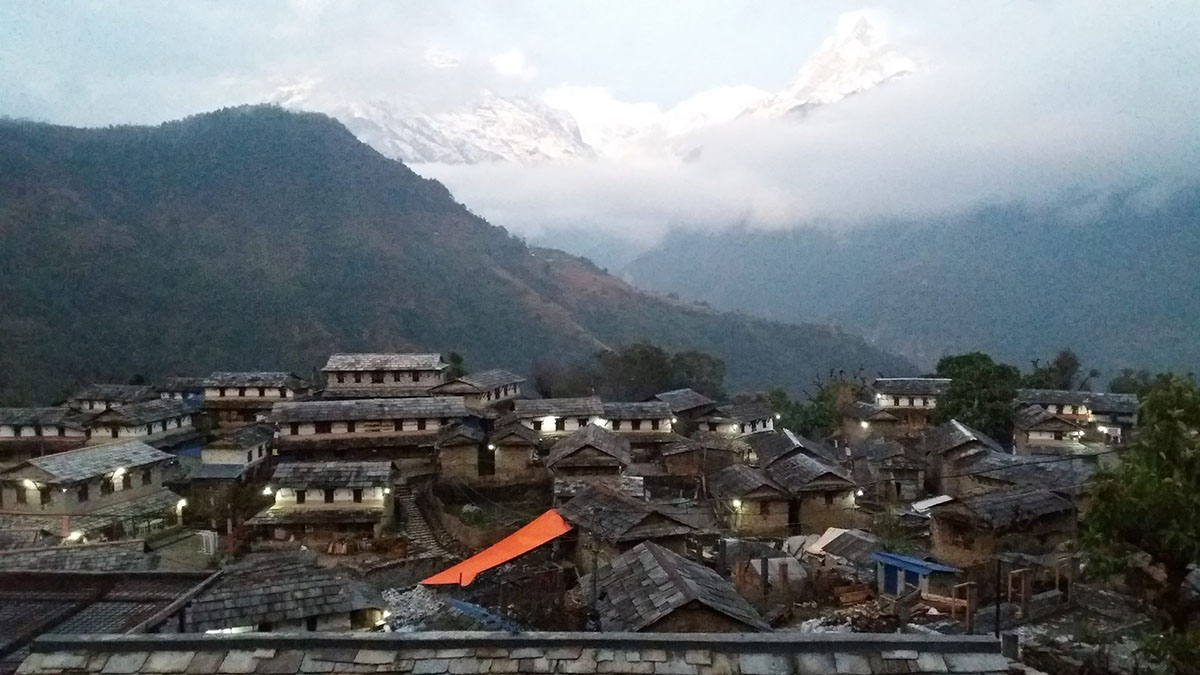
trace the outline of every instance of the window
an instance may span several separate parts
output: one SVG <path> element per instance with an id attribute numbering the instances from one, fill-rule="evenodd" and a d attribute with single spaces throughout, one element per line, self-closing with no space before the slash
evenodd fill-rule
<path id="1" fill-rule="evenodd" d="M 142 472 L 142 481 L 141 479 L 142 486 L 146 486 L 151 485 L 153 481 L 152 474 L 152 470 L 147 469 Z"/>
<path id="2" fill-rule="evenodd" d="M 416 420 L 417 430 L 426 430 L 427 419 L 421 418 Z"/>
<path id="3" fill-rule="evenodd" d="M 57 432 L 56 435 L 60 437 L 62 437 L 66 435 L 65 431 L 65 427 L 56 427 Z"/>
<path id="4" fill-rule="evenodd" d="M 565 418 L 557 418 L 555 421 L 555 431 L 565 431 Z"/>
<path id="5" fill-rule="evenodd" d="M 129 472 L 125 472 L 122 476 L 122 489 L 125 490 L 132 489 L 133 485 L 133 481 L 132 476 Z"/>
<path id="6" fill-rule="evenodd" d="M 715 432 L 718 430 L 718 426 L 716 423 L 710 422 L 709 422 L 707 426 L 709 431 L 711 432 Z"/>
<path id="7" fill-rule="evenodd" d="M 651 429 L 654 430 L 659 430 L 660 426 L 660 421 L 657 419 L 653 419 L 655 420 L 651 420 Z"/>
<path id="8" fill-rule="evenodd" d="M 260 397 L 264 397 L 266 396 L 266 392 L 265 388 L 261 387 L 259 387 L 257 391 L 258 391 L 258 396 Z"/>
<path id="9" fill-rule="evenodd" d="M 900 397 L 896 396 L 893 397 L 893 405 L 897 407 L 901 406 L 901 401 Z"/>
<path id="10" fill-rule="evenodd" d="M 374 384 L 380 384 L 384 383 L 384 372 L 371 372 L 371 382 Z"/>
<path id="11" fill-rule="evenodd" d="M 770 509 L 770 505 L 769 501 L 765 500 L 760 500 L 758 503 L 759 507 L 758 512 L 761 516 L 769 515 Z"/>
<path id="12" fill-rule="evenodd" d="M 345 381 L 345 374 L 341 372 L 337 372 L 339 373 L 336 373 L 336 381 L 339 383 L 344 383 Z"/>
<path id="13" fill-rule="evenodd" d="M 585 417 L 577 419 L 577 425 L 581 428 L 587 427 L 589 423 L 589 419 Z"/>
<path id="14" fill-rule="evenodd" d="M 298 435 L 300 432 L 300 427 L 299 423 L 290 423 L 289 428 L 289 435 Z"/>
<path id="15" fill-rule="evenodd" d="M 621 428 L 621 421 L 619 420 L 613 420 L 612 425 L 613 430 L 618 432 Z"/>
<path id="16" fill-rule="evenodd" d="M 34 436 L 38 436 L 39 437 L 43 435 L 42 428 L 40 425 L 36 425 L 32 428 L 34 429 Z"/>
<path id="17" fill-rule="evenodd" d="M 218 393 L 219 391 L 219 397 L 226 397 L 227 393 L 227 389 L 223 387 L 218 389 Z"/>
<path id="18" fill-rule="evenodd" d="M 400 382 L 401 377 L 401 373 L 398 371 L 392 372 L 393 382 Z"/>
<path id="19" fill-rule="evenodd" d="M 907 404 L 909 407 L 913 407 L 915 405 L 915 401 L 913 397 L 909 397 L 907 400 Z"/>
<path id="20" fill-rule="evenodd" d="M 922 405 L 926 407 L 930 406 L 930 399 L 927 397 L 923 398 L 922 399 Z"/>
<path id="21" fill-rule="evenodd" d="M 105 477 L 101 483 L 101 487 L 100 491 L 102 495 L 107 495 L 111 494 L 115 491 L 115 487 L 113 482 L 110 477 Z"/>
<path id="22" fill-rule="evenodd" d="M 352 490 L 352 496 L 354 503 L 361 503 L 363 500 L 363 491 L 360 487 Z"/>
<path id="23" fill-rule="evenodd" d="M 244 397 L 245 395 L 246 389 L 243 387 L 239 387 L 238 390 L 238 397 Z"/>
<path id="24" fill-rule="evenodd" d="M 533 421 L 532 424 L 534 430 L 537 431 L 542 431 L 543 425 L 542 421 L 538 420 L 540 421 Z"/>
<path id="25" fill-rule="evenodd" d="M 1053 436 L 1055 441 L 1060 441 L 1064 440 L 1064 436 L 1063 432 L 1059 431 L 1055 431 Z"/>
<path id="26" fill-rule="evenodd" d="M 636 420 L 632 420 L 631 425 L 632 430 L 636 431 L 641 430 L 642 420 L 638 420 L 634 419 Z"/>
<path id="27" fill-rule="evenodd" d="M 331 422 L 316 422 L 314 426 L 315 426 L 315 432 L 319 434 L 326 434 L 331 433 Z"/>
<path id="28" fill-rule="evenodd" d="M 16 500 L 18 504 L 27 504 L 27 493 L 26 489 L 23 485 L 19 485 L 16 489 Z"/>
<path id="29" fill-rule="evenodd" d="M 318 618 L 315 616 L 311 616 L 306 618 L 306 630 L 311 632 L 318 630 Z"/>
<path id="30" fill-rule="evenodd" d="M 113 427 L 110 427 L 110 434 L 112 438 L 118 438 L 119 432 L 119 428 L 115 426 L 111 426 Z"/>
<path id="31" fill-rule="evenodd" d="M 356 423 L 353 421 L 347 421 L 347 432 L 352 433 L 356 432 Z"/>
<path id="32" fill-rule="evenodd" d="M 264 456 L 265 450 L 265 446 L 259 446 L 257 450 L 257 455 L 260 459 Z"/>
<path id="33" fill-rule="evenodd" d="M 334 503 L 335 489 L 328 489 L 324 489 L 324 503 Z"/>
<path id="34" fill-rule="evenodd" d="M 355 383 L 361 383 L 361 373 L 355 372 L 353 375 L 353 379 Z"/>
<path id="35" fill-rule="evenodd" d="M 87 483 L 81 483 L 77 488 L 77 502 L 87 502 L 89 499 L 89 489 Z"/>
<path id="36" fill-rule="evenodd" d="M 306 500 L 306 490 L 302 489 L 296 489 L 295 492 L 295 499 L 297 504 L 304 504 Z"/>
<path id="37" fill-rule="evenodd" d="M 246 462 L 249 463 L 253 461 L 253 451 L 247 451 L 246 456 Z"/>
<path id="38" fill-rule="evenodd" d="M 419 372 L 415 371 L 411 373 L 411 378 L 412 382 L 419 382 L 420 378 L 420 376 Z"/>
<path id="39" fill-rule="evenodd" d="M 47 487 L 39 487 L 40 501 L 40 505 L 45 506 L 51 504 L 52 496 L 51 488 Z"/>
<path id="40" fill-rule="evenodd" d="M 833 506 L 834 500 L 834 493 L 830 492 L 825 492 L 824 497 L 825 505 L 828 507 Z"/>
<path id="41" fill-rule="evenodd" d="M 93 401 L 88 401 L 88 409 L 90 410 L 94 410 L 95 408 L 95 402 Z"/>

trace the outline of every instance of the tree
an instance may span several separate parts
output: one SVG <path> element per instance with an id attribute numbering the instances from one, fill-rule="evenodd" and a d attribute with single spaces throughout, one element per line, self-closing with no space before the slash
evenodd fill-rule
<path id="1" fill-rule="evenodd" d="M 451 380 L 461 377 L 467 374 L 467 370 L 464 364 L 464 358 L 458 351 L 451 351 L 446 356 L 446 360 L 448 365 L 444 372 L 446 379 Z"/>
<path id="2" fill-rule="evenodd" d="M 1108 387 L 1109 391 L 1117 393 L 1140 394 L 1154 383 L 1154 376 L 1147 370 L 1135 370 L 1131 368 L 1126 368 L 1121 370 L 1119 374 L 1110 380 Z"/>
<path id="3" fill-rule="evenodd" d="M 934 422 L 939 424 L 954 419 L 973 427 L 1004 443 L 1011 439 L 1012 405 L 1022 375 L 1016 367 L 994 361 L 989 355 L 979 352 L 944 357 L 937 363 L 936 376 L 951 378 L 952 382 L 943 396 L 939 398 L 933 417 Z"/>
<path id="4" fill-rule="evenodd" d="M 1031 372 L 1022 378 L 1022 385 L 1031 388 L 1067 390 L 1079 390 L 1086 389 L 1092 379 L 1099 376 L 1099 371 L 1092 369 L 1087 372 L 1086 376 L 1081 377 L 1082 365 L 1076 354 L 1071 349 L 1063 349 L 1056 353 L 1054 357 L 1045 366 L 1041 365 L 1039 359 L 1033 359 Z"/>
<path id="5" fill-rule="evenodd" d="M 833 432 L 837 427 L 842 409 L 853 401 L 866 399 L 867 384 L 861 372 L 849 375 L 842 371 L 835 372 L 831 371 L 827 377 L 815 379 L 807 400 L 800 401 L 791 399 L 784 390 L 777 388 L 767 392 L 766 402 L 779 417 L 779 426 L 794 430 L 803 435 L 822 438 Z"/>
<path id="6" fill-rule="evenodd" d="M 671 359 L 675 388 L 691 388 L 708 397 L 719 400 L 725 398 L 724 383 L 726 367 L 722 360 L 710 354 L 693 350 L 674 353 Z"/>
<path id="7" fill-rule="evenodd" d="M 1200 597 L 1184 588 L 1191 566 L 1200 560 L 1200 389 L 1189 379 L 1172 375 L 1161 376 L 1143 395 L 1139 416 L 1139 431 L 1119 465 L 1096 473 L 1092 490 L 1092 506 L 1084 519 L 1082 541 L 1097 571 L 1110 573 L 1131 571 L 1138 562 L 1147 562 L 1161 573 L 1152 576 L 1157 586 L 1153 604 L 1157 610 L 1161 635 L 1150 646 L 1169 666 L 1200 662 L 1200 632 L 1195 625 L 1200 611 Z M 1178 668 L 1172 672 L 1193 672 Z"/>

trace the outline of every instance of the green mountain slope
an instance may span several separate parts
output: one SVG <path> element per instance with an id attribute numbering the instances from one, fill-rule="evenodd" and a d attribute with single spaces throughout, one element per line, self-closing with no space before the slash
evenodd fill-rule
<path id="1" fill-rule="evenodd" d="M 827 368 L 865 368 L 869 371 L 911 372 L 911 364 L 829 327 L 786 325 L 649 297 L 586 262 L 556 251 L 534 250 L 456 203 L 444 187 L 380 156 L 328 117 L 256 107 L 225 110 L 162 125 L 88 130 L 19 122 L 0 122 L 0 399 L 44 402 L 82 380 L 206 373 L 214 369 L 287 368 L 307 374 L 334 350 L 428 349 L 461 351 L 472 368 L 499 365 L 522 370 L 543 356 L 570 356 L 638 340 L 652 340 L 672 349 L 696 348 L 724 357 L 733 389 L 779 384 L 798 391 Z"/>

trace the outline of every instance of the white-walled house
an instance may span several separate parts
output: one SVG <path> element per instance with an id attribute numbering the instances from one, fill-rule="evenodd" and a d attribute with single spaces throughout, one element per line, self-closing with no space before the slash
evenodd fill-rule
<path id="1" fill-rule="evenodd" d="M 893 435 L 914 437 L 930 426 L 933 412 L 937 405 L 939 398 L 945 394 L 952 381 L 946 378 L 900 377 L 898 378 L 876 378 L 871 385 L 873 402 L 878 409 L 885 411 L 899 420 L 893 430 Z"/>
<path id="2" fill-rule="evenodd" d="M 269 424 L 254 424 L 237 428 L 223 434 L 205 446 L 201 452 L 202 463 L 206 465 L 239 466 L 245 471 L 252 471 L 255 467 L 268 462 L 272 455 L 271 446 L 275 431 Z"/>
<path id="3" fill-rule="evenodd" d="M 446 382 L 432 388 L 431 394 L 437 396 L 461 396 L 467 405 L 475 407 L 489 407 L 512 401 L 523 396 L 522 384 L 526 382 L 525 378 L 506 370 L 496 369 L 472 373 Z"/>
<path id="4" fill-rule="evenodd" d="M 699 429 L 720 434 L 729 437 L 734 437 L 754 432 L 773 430 L 776 417 L 770 407 L 763 401 L 748 401 L 717 406 L 714 411 L 698 418 L 697 425 Z"/>
<path id="5" fill-rule="evenodd" d="M 336 399 L 408 397 L 428 397 L 433 388 L 445 382 L 444 371 L 447 365 L 439 354 L 431 353 L 337 353 L 330 356 L 322 370 L 326 378 L 325 388 L 321 398 Z"/>
<path id="6" fill-rule="evenodd" d="M 0 408 L 0 468 L 10 467 L 30 458 L 70 450 L 86 443 L 88 436 L 86 424 L 87 415 L 65 407 L 40 407 L 36 408 Z"/>
<path id="7" fill-rule="evenodd" d="M 68 400 L 68 406 L 76 410 L 90 412 L 116 408 L 126 405 L 153 400 L 160 397 L 158 393 L 152 386 L 138 385 L 106 384 L 94 384 L 85 386 L 74 392 Z"/>
<path id="8" fill-rule="evenodd" d="M 252 372 L 214 372 L 204 380 L 204 408 L 214 414 L 224 423 L 256 422 L 257 412 L 271 409 L 278 401 L 291 401 L 308 393 L 308 383 L 296 375 L 288 372 L 256 371 Z"/>
<path id="9" fill-rule="evenodd" d="M 89 443 L 96 444 L 108 443 L 114 440 L 135 438 L 150 442 L 171 439 L 197 433 L 193 419 L 200 409 L 199 401 L 155 398 L 147 401 L 129 404 L 99 412 L 88 421 L 90 432 Z"/>
<path id="10" fill-rule="evenodd" d="M 604 416 L 604 406 L 599 397 L 592 397 L 519 400 L 514 403 L 513 414 L 520 424 L 539 433 L 544 437 L 561 436 L 575 432 L 593 425 L 607 429 L 610 423 Z"/>
<path id="11" fill-rule="evenodd" d="M 349 536 L 358 537 L 379 536 L 393 521 L 392 489 L 398 476 L 396 465 L 387 461 L 339 461 L 326 462 L 284 462 L 277 465 L 266 489 L 274 498 L 274 504 L 247 522 L 261 538 L 279 540 L 297 539 L 328 540 Z"/>

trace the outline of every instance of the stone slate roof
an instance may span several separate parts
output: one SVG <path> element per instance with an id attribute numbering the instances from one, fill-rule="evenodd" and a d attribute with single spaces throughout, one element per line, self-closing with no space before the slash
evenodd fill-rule
<path id="1" fill-rule="evenodd" d="M 917 455 L 917 453 L 897 441 L 880 438 L 872 438 L 850 447 L 851 458 L 856 461 L 864 460 L 875 466 L 899 469 L 917 469 L 924 468 L 925 464 Z"/>
<path id="2" fill-rule="evenodd" d="M 899 419 L 881 407 L 867 402 L 859 401 L 854 401 L 843 408 L 842 414 L 853 419 L 872 421 L 895 421 Z"/>
<path id="3" fill-rule="evenodd" d="M 221 480 L 230 481 L 239 479 L 250 467 L 245 464 L 229 464 L 201 463 L 191 468 L 187 475 L 187 480 L 191 481 L 200 480 Z"/>
<path id="4" fill-rule="evenodd" d="M 878 378 L 872 382 L 871 389 L 877 393 L 895 396 L 937 396 L 945 393 L 951 382 L 950 378 Z"/>
<path id="5" fill-rule="evenodd" d="M 660 453 L 665 456 L 687 452 L 692 452 L 706 449 L 732 453 L 742 457 L 748 457 L 752 451 L 751 446 L 742 438 L 731 438 L 719 433 L 702 430 L 697 430 L 689 437 L 663 446 Z"/>
<path id="6" fill-rule="evenodd" d="M 30 426 L 38 425 L 43 426 L 62 426 L 80 430 L 84 428 L 83 422 L 87 416 L 65 407 L 29 407 L 25 408 L 0 408 L 0 424 Z"/>
<path id="7" fill-rule="evenodd" d="M 109 673 L 143 674 L 236 672 L 251 675 L 354 673 L 408 674 L 445 673 L 453 663 L 455 671 L 478 673 L 597 673 L 682 673 L 689 675 L 926 675 L 952 673 L 959 675 L 1007 675 L 1009 662 L 999 653 L 999 642 L 992 637 L 907 634 L 754 633 L 709 635 L 693 633 L 510 633 L 506 632 L 454 633 L 431 631 L 414 633 L 326 634 L 157 634 L 129 636 L 50 636 L 42 638 L 21 670 L 25 675 L 53 675 Z"/>
<path id="8" fill-rule="evenodd" d="M 861 530 L 850 529 L 843 532 L 825 544 L 822 548 L 825 553 L 846 559 L 855 563 L 866 563 L 874 553 L 882 549 L 880 542 L 872 535 Z"/>
<path id="9" fill-rule="evenodd" d="M 259 558 L 249 558 L 224 569 L 220 578 L 193 601 L 187 616 L 188 630 L 195 631 L 298 620 L 311 617 L 386 606 L 379 592 L 362 582 L 337 571 L 320 567 L 309 557 L 285 554 Z"/>
<path id="10" fill-rule="evenodd" d="M 526 381 L 524 377 L 503 369 L 493 369 L 471 373 L 460 378 L 459 380 L 475 387 L 481 391 L 485 391 L 508 385 L 520 384 Z"/>
<path id="11" fill-rule="evenodd" d="M 989 451 L 975 454 L 953 465 L 952 472 L 970 474 L 979 478 L 1003 482 L 1016 486 L 1035 486 L 1075 494 L 1086 490 L 1086 484 L 1096 467 L 1083 461 L 1060 461 L 1048 462 L 1043 459 Z"/>
<path id="12" fill-rule="evenodd" d="M 715 412 L 705 417 L 725 419 L 739 423 L 747 423 L 771 418 L 774 414 L 768 404 L 762 401 L 747 401 L 749 402 L 730 403 L 718 406 Z"/>
<path id="13" fill-rule="evenodd" d="M 439 430 L 436 443 L 439 447 L 459 443 L 479 445 L 486 439 L 486 433 L 481 425 L 468 419 Z"/>
<path id="14" fill-rule="evenodd" d="M 843 470 L 802 453 L 795 453 L 771 464 L 766 470 L 767 475 L 791 492 L 799 492 L 832 489 L 848 489 L 854 486 L 853 480 Z"/>
<path id="15" fill-rule="evenodd" d="M 1045 516 L 1069 513 L 1075 509 L 1071 501 L 1050 490 L 1034 488 L 1010 490 L 1000 490 L 962 498 L 934 507 L 931 511 L 933 518 L 966 515 L 993 528 L 1001 529 L 1025 526 Z"/>
<path id="16" fill-rule="evenodd" d="M 643 476 L 615 475 L 603 476 L 560 476 L 553 479 L 552 493 L 556 499 L 569 499 L 592 486 L 598 486 L 609 490 L 618 492 L 629 497 L 644 501 L 647 497 Z"/>
<path id="17" fill-rule="evenodd" d="M 708 477 L 707 485 L 710 493 L 713 497 L 721 499 L 741 498 L 756 492 L 763 490 L 776 493 L 778 496 L 786 498 L 786 490 L 763 472 L 759 469 L 739 463 L 735 463 Z"/>
<path id="18" fill-rule="evenodd" d="M 590 575 L 581 578 L 580 583 L 586 598 L 590 599 L 594 583 L 598 596 L 594 605 L 599 615 L 600 626 L 603 631 L 641 631 L 670 615 L 674 611 L 692 603 L 699 603 L 742 624 L 750 631 L 769 631 L 769 627 L 733 586 L 714 571 L 651 542 L 644 542 L 613 559 L 610 563 L 596 571 L 594 581 Z"/>
<path id="19" fill-rule="evenodd" d="M 159 398 L 157 391 L 152 386 L 138 385 L 112 384 L 90 384 L 82 387 L 74 392 L 71 397 L 72 400 L 98 400 L 123 403 L 131 403 L 152 400 Z"/>
<path id="20" fill-rule="evenodd" d="M 786 428 L 752 433 L 741 437 L 741 440 L 750 445 L 757 457 L 759 465 L 765 467 L 795 452 L 801 452 L 826 462 L 836 464 L 837 460 L 834 450 L 822 444 L 803 437 Z"/>
<path id="21" fill-rule="evenodd" d="M 67 483 L 80 481 L 111 473 L 119 468 L 129 469 L 171 460 L 173 456 L 137 440 L 125 440 L 94 446 L 89 446 L 65 452 L 30 459 L 4 473 L 10 473 L 26 465 L 35 467 L 52 476 L 45 482 L 52 483 Z"/>
<path id="22" fill-rule="evenodd" d="M 667 403 L 673 413 L 680 413 L 716 405 L 715 401 L 689 388 L 683 388 L 659 393 L 653 397 L 658 400 Z"/>
<path id="23" fill-rule="evenodd" d="M 1037 389 L 1017 389 L 1016 402 L 1025 404 L 1085 406 L 1094 412 L 1107 413 L 1132 414 L 1137 412 L 1139 404 L 1137 394 L 1121 394 L 1101 392 Z"/>
<path id="24" fill-rule="evenodd" d="M 1035 404 L 1020 408 L 1014 412 L 1013 419 L 1014 427 L 1021 430 L 1031 430 L 1037 427 L 1041 430 L 1050 431 L 1077 431 L 1083 429 L 1079 425 L 1063 417 L 1048 411 L 1040 405 Z"/>
<path id="25" fill-rule="evenodd" d="M 284 487 L 296 489 L 318 489 L 333 488 L 352 489 L 378 487 L 390 487 L 394 480 L 395 465 L 388 461 L 347 461 L 340 460 L 321 462 L 282 462 L 276 466 L 270 482 L 273 487 Z"/>
<path id="26" fill-rule="evenodd" d="M 271 440 L 274 436 L 274 429 L 268 424 L 249 424 L 235 429 L 218 437 L 208 447 L 216 449 L 239 449 L 243 450 L 255 447 Z"/>
<path id="27" fill-rule="evenodd" d="M 307 382 L 295 374 L 286 372 L 260 371 L 248 371 L 246 372 L 214 372 L 202 381 L 205 387 L 283 387 L 293 389 L 307 388 Z"/>
<path id="28" fill-rule="evenodd" d="M 924 450 L 927 455 L 941 455 L 968 443 L 978 443 L 995 452 L 1004 452 L 1004 448 L 997 442 L 985 434 L 974 429 L 956 420 L 951 420 L 928 431 L 924 438 Z"/>
<path id="29" fill-rule="evenodd" d="M 156 399 L 122 405 L 121 407 L 101 412 L 96 417 L 114 418 L 124 424 L 132 426 L 138 426 L 193 414 L 199 411 L 200 405 L 198 401 L 187 399 Z"/>
<path id="30" fill-rule="evenodd" d="M 535 431 L 519 423 L 512 423 L 495 430 L 492 435 L 492 440 L 494 444 L 521 445 L 537 446 L 540 441 L 540 435 Z"/>
<path id="31" fill-rule="evenodd" d="M 591 484 L 581 490 L 569 501 L 556 509 L 565 520 L 603 540 L 613 543 L 645 540 L 686 535 L 696 531 L 691 525 L 666 513 L 650 503 L 597 484 Z"/>
<path id="32" fill-rule="evenodd" d="M 671 419 L 673 414 L 668 404 L 660 401 L 649 401 L 645 402 L 603 402 L 603 417 L 610 420 L 655 419 Z"/>
<path id="33" fill-rule="evenodd" d="M 593 448 L 610 457 L 614 463 L 624 466 L 632 461 L 629 441 L 618 434 L 593 424 L 589 425 L 559 440 L 550 450 L 545 464 L 548 468 L 561 463 L 569 464 L 571 456 L 585 448 Z"/>
<path id="34" fill-rule="evenodd" d="M 42 548 L 59 543 L 61 538 L 48 529 L 36 527 L 27 527 L 25 528 L 16 528 L 0 529 L 0 551 L 11 551 L 23 549 Z"/>
<path id="35" fill-rule="evenodd" d="M 336 353 L 331 355 L 322 370 L 326 372 L 346 371 L 442 370 L 447 367 L 440 354 L 432 353 Z"/>
<path id="36" fill-rule="evenodd" d="M 345 400 L 281 402 L 275 403 L 272 409 L 272 420 L 282 424 L 297 422 L 412 419 L 457 418 L 467 417 L 468 412 L 461 397 L 416 397 L 398 399 L 388 398 Z"/>
<path id="37" fill-rule="evenodd" d="M 603 404 L 599 398 L 594 396 L 579 398 L 557 398 L 518 400 L 514 402 L 514 414 L 521 419 L 527 419 L 551 416 L 560 417 L 598 417 L 603 416 L 604 412 Z"/>
<path id="38" fill-rule="evenodd" d="M 0 552 L 0 570 L 124 571 L 149 570 L 152 559 L 145 553 L 145 543 L 141 540 L 118 541 L 83 544 L 59 545 L 39 548 Z"/>

